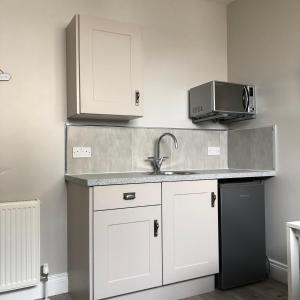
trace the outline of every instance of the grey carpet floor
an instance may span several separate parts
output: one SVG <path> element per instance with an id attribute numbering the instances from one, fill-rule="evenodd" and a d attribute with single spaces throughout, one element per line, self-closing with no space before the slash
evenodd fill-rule
<path id="1" fill-rule="evenodd" d="M 266 281 L 250 285 L 243 287 L 233 289 L 226 291 L 222 291 L 216 290 L 213 292 L 205 294 L 184 299 L 185 300 L 252 300 L 256 299 L 261 300 L 277 300 L 275 299 L 288 300 L 287 291 L 287 286 L 283 284 L 273 280 L 268 280 Z M 64 294 L 52 297 L 51 296 L 51 300 L 72 300 L 68 294 Z"/>

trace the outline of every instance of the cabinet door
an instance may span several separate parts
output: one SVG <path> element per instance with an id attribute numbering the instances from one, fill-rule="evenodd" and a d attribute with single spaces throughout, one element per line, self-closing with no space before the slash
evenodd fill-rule
<path id="1" fill-rule="evenodd" d="M 80 15 L 79 18 L 79 44 L 80 66 L 80 112 L 86 114 L 93 114 L 113 116 L 142 116 L 141 73 L 141 38 L 139 30 L 135 25 Z"/>
<path id="2" fill-rule="evenodd" d="M 218 273 L 219 268 L 218 257 L 218 205 L 217 198 L 212 205 L 212 193 L 217 196 L 217 181 L 213 180 L 172 182 L 162 184 L 162 195 L 163 237 L 163 284 L 167 284 L 171 283 Z"/>
<path id="3" fill-rule="evenodd" d="M 160 225 L 161 217 L 161 206 L 143 207 L 122 209 L 94 212 L 94 299 L 99 299 L 141 290 L 162 285 L 162 264 L 161 233 L 159 228 L 155 235 L 155 224 Z"/>

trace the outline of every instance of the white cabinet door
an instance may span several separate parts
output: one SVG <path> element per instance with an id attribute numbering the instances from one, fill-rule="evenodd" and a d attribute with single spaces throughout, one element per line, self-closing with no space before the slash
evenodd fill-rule
<path id="1" fill-rule="evenodd" d="M 145 289 L 162 285 L 162 262 L 161 233 L 160 228 L 155 229 L 155 224 L 161 225 L 161 206 L 150 206 L 145 207 L 100 211 L 94 213 L 94 300 Z"/>
<path id="2" fill-rule="evenodd" d="M 111 116 L 129 118 L 142 116 L 142 95 L 141 87 L 142 83 L 141 66 L 141 35 L 139 29 L 135 25 L 80 15 L 79 18 L 79 57 L 80 65 L 80 113 L 107 116 L 108 119 Z"/>
<path id="3" fill-rule="evenodd" d="M 162 184 L 162 195 L 163 237 L 163 284 L 169 284 L 171 283 L 218 273 L 219 268 L 218 255 L 218 205 L 217 198 L 212 204 L 212 193 L 217 197 L 217 180 L 204 180 L 202 181 L 166 182 Z"/>

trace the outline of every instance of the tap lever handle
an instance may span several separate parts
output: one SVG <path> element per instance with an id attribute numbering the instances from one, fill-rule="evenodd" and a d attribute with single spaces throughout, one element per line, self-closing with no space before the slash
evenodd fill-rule
<path id="1" fill-rule="evenodd" d="M 155 159 L 153 156 L 152 157 L 148 157 L 146 160 L 148 161 L 149 159 L 151 161 Z"/>
<path id="2" fill-rule="evenodd" d="M 162 161 L 169 158 L 170 157 L 164 156 L 160 158 L 153 157 L 149 157 L 145 160 L 148 161 Z"/>
<path id="3" fill-rule="evenodd" d="M 169 158 L 165 156 L 162 157 L 148 157 L 146 160 L 151 162 L 153 166 L 154 170 L 155 173 L 159 173 L 160 171 L 161 166 L 164 160 Z"/>
<path id="4" fill-rule="evenodd" d="M 170 157 L 164 156 L 160 158 L 158 158 L 158 163 L 161 165 L 162 164 L 164 160 L 168 159 Z"/>

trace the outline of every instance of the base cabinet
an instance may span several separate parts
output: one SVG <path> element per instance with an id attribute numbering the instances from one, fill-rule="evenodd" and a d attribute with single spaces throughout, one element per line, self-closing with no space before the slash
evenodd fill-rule
<path id="1" fill-rule="evenodd" d="M 176 282 L 218 273 L 219 269 L 218 264 L 218 217 L 217 184 L 217 180 L 205 180 L 201 181 L 166 182 L 162 184 L 162 204 L 163 226 L 163 284 L 168 284 Z"/>
<path id="2" fill-rule="evenodd" d="M 159 226 L 161 222 L 161 206 L 144 207 L 121 209 L 95 212 L 94 217 L 94 298 L 97 299 L 105 298 L 145 289 L 162 285 L 162 262 L 161 235 Z"/>
<path id="3" fill-rule="evenodd" d="M 218 221 L 217 180 L 194 181 L 151 183 L 89 187 L 73 183 L 68 183 L 68 254 L 69 290 L 73 300 L 98 300 L 112 297 L 116 300 L 165 299 L 181 299 L 201 293 L 211 291 L 214 286 L 213 274 L 218 273 Z"/>

